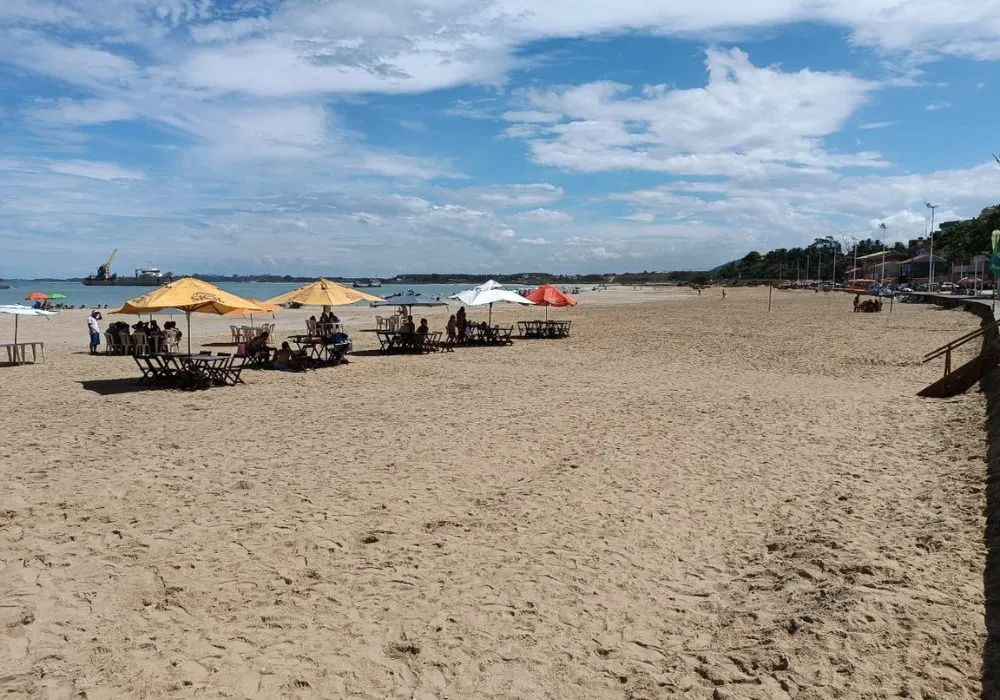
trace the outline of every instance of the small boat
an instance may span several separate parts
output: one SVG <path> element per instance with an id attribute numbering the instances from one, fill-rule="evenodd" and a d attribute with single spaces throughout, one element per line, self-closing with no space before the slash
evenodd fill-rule
<path id="1" fill-rule="evenodd" d="M 360 280 L 356 281 L 351 285 L 355 288 L 374 288 L 381 287 L 382 285 L 381 281 L 377 279 L 372 279 L 368 280 Z"/>

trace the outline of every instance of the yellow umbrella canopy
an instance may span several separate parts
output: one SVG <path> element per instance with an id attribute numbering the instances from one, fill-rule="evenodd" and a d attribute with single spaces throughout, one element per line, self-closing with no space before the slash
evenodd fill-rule
<path id="1" fill-rule="evenodd" d="M 357 290 L 325 279 L 321 279 L 304 286 L 269 299 L 267 303 L 276 304 L 295 303 L 310 306 L 337 306 L 350 304 L 360 301 L 381 301 L 381 298 Z"/>
<path id="2" fill-rule="evenodd" d="M 174 308 L 184 311 L 187 317 L 188 337 L 188 350 L 190 353 L 190 313 L 204 313 L 222 315 L 237 310 L 247 312 L 263 312 L 263 307 L 256 303 L 225 291 L 214 285 L 194 278 L 186 277 L 162 286 L 149 293 L 130 300 L 113 313 L 135 314 L 148 313 Z"/>

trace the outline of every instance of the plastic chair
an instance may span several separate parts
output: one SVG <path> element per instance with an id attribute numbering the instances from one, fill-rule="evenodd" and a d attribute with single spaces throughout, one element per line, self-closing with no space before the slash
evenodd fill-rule
<path id="1" fill-rule="evenodd" d="M 165 332 L 164 337 L 166 344 L 167 352 L 174 353 L 179 350 L 180 340 L 178 332 L 174 329 L 171 329 Z"/>
<path id="2" fill-rule="evenodd" d="M 137 332 L 132 335 L 134 351 L 136 355 L 150 355 L 150 347 L 147 339 L 147 335 L 143 332 Z"/>

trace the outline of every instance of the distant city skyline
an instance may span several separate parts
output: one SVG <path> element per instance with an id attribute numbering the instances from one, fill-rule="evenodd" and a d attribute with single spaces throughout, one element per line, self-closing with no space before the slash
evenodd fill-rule
<path id="1" fill-rule="evenodd" d="M 996 82 L 1000 45 L 997 1 L 952 3 L 947 23 L 931 0 L 730 3 L 641 2 L 528 4 L 522 0 L 324 1 L 220 0 L 10 0 L 0 4 L 0 122 L 4 136 L 0 167 L 0 278 L 78 277 L 93 273 L 116 247 L 118 271 L 154 264 L 165 270 L 250 274 L 377 276 L 455 270 L 477 273 L 540 270 L 563 273 L 711 268 L 752 251 L 805 245 L 828 234 L 879 238 L 883 221 L 890 243 L 924 236 L 934 202 L 935 224 L 975 216 L 983 207 L 1000 202 L 1000 170 L 993 117 L 1000 106 Z"/>

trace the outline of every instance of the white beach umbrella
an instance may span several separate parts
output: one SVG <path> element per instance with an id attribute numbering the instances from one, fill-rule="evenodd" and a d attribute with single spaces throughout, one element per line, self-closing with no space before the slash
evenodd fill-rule
<path id="1" fill-rule="evenodd" d="M 17 344 L 18 324 L 18 320 L 20 316 L 43 316 L 45 317 L 57 315 L 55 312 L 46 311 L 16 304 L 14 305 L 0 305 L 0 314 L 5 314 L 14 315 L 15 319 L 14 344 Z"/>
<path id="2" fill-rule="evenodd" d="M 499 283 L 494 280 L 489 280 L 483 284 L 449 297 L 460 301 L 467 306 L 474 306 L 489 305 L 489 323 L 492 319 L 492 307 L 494 303 L 512 303 L 524 305 L 531 305 L 535 303 L 516 293 L 506 289 Z"/>

